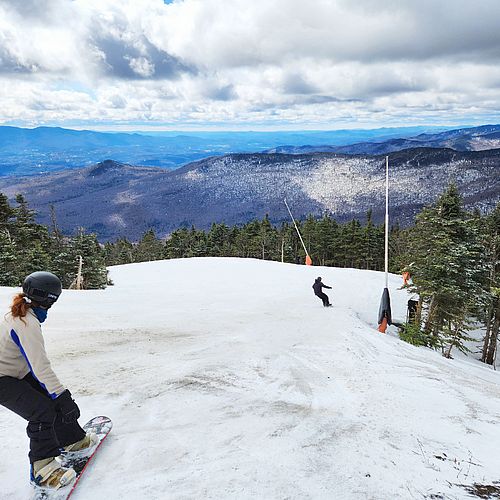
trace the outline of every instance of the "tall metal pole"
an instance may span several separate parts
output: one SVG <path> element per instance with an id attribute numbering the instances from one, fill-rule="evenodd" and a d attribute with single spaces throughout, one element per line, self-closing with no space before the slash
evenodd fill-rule
<path id="1" fill-rule="evenodd" d="M 388 156 L 386 156 L 386 196 L 385 203 L 386 201 L 385 216 L 385 284 L 379 308 L 378 321 L 379 326 L 378 331 L 385 334 L 388 325 L 392 324 L 392 317 L 389 291 L 388 286 L 388 267 L 389 259 L 388 261 L 389 237 L 389 186 L 388 163 Z"/>
<path id="2" fill-rule="evenodd" d="M 388 271 L 389 257 L 388 259 L 389 251 L 389 175 L 388 156 L 386 156 L 386 188 L 385 195 L 386 193 L 385 206 L 385 266 L 385 288 L 388 288 Z"/>

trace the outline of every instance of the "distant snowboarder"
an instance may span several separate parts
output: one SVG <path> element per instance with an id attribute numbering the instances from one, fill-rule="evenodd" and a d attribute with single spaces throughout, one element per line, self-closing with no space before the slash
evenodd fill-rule
<path id="1" fill-rule="evenodd" d="M 40 324 L 46 320 L 48 310 L 57 300 L 62 290 L 60 279 L 52 273 L 40 271 L 31 274 L 24 279 L 23 292 L 16 295 L 10 309 L 0 324 L 0 404 L 19 415 L 28 421 L 27 432 L 30 439 L 30 447 L 29 458 L 31 466 L 31 482 L 36 485 L 56 489 L 71 483 L 75 477 L 75 470 L 70 467 L 63 467 L 57 458 L 62 452 L 71 453 L 91 448 L 97 443 L 95 434 L 86 434 L 77 422 L 80 412 L 69 391 L 60 382 L 52 369 L 46 353 Z"/>
<path id="2" fill-rule="evenodd" d="M 322 283 L 322 279 L 323 278 L 319 277 L 317 278 L 316 278 L 314 283 L 312 286 L 315 295 L 320 298 L 323 302 L 323 307 L 328 307 L 332 306 L 329 301 L 329 297 L 321 290 L 324 288 L 329 289 L 333 288 Z"/>

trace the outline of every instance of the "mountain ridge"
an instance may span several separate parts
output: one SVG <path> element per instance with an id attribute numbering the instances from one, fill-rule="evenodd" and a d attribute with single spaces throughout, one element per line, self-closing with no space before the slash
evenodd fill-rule
<path id="1" fill-rule="evenodd" d="M 287 198 L 297 218 L 302 219 L 310 214 L 319 217 L 327 213 L 341 221 L 357 218 L 363 220 L 368 210 L 372 210 L 375 222 L 383 221 L 384 208 L 385 156 L 347 155 L 331 153 L 293 154 L 243 153 L 206 158 L 174 170 L 130 165 L 110 160 L 88 167 L 34 176 L 0 178 L 0 190 L 13 199 L 18 192 L 23 193 L 32 207 L 39 212 L 39 222 L 50 224 L 50 205 L 54 206 L 60 228 L 68 234 L 81 226 L 97 234 L 102 241 L 124 236 L 136 240 L 151 227 L 162 237 L 180 227 L 209 228 L 212 223 L 241 224 L 268 214 L 271 222 L 278 224 L 290 219 L 282 199 Z M 390 173 L 391 217 L 393 222 L 408 225 L 424 205 L 432 203 L 450 182 L 456 182 L 463 195 L 467 208 L 476 207 L 483 211 L 490 210 L 500 199 L 500 149 L 480 152 L 460 152 L 449 149 L 417 148 L 390 154 Z"/>
<path id="2" fill-rule="evenodd" d="M 432 134 L 423 133 L 412 137 L 399 137 L 382 141 L 364 142 L 341 146 L 321 145 L 313 146 L 309 145 L 295 146 L 281 146 L 265 151 L 268 152 L 295 153 L 332 152 L 346 154 L 386 154 L 405 149 L 410 149 L 418 147 L 449 148 L 459 151 L 479 151 L 500 148 L 500 125 L 484 125 L 477 127 L 454 129 Z"/>
<path id="3" fill-rule="evenodd" d="M 323 131 L 219 132 L 103 132 L 88 130 L 76 130 L 57 127 L 39 127 L 32 129 L 7 126 L 0 126 L 0 176 L 11 175 L 26 175 L 92 165 L 100 158 L 113 158 L 118 161 L 129 164 L 173 168 L 210 156 L 241 152 L 262 152 L 267 149 L 285 144 L 300 145 L 304 144 L 321 145 L 326 143 L 339 146 L 361 141 L 411 136 L 420 133 L 434 131 L 433 127 L 411 127 Z"/>

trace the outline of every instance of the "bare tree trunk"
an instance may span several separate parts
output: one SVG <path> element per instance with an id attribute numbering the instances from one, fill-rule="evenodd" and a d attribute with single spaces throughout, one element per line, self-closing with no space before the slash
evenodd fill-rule
<path id="1" fill-rule="evenodd" d="M 421 325 L 422 319 L 423 300 L 419 297 L 416 313 L 415 320 L 416 324 Z"/>
<path id="2" fill-rule="evenodd" d="M 82 274 L 83 260 L 82 256 L 78 255 L 79 262 L 78 269 L 76 278 L 75 279 L 72 283 L 69 288 L 72 289 L 81 290 L 83 287 L 83 279 Z"/>
<path id="3" fill-rule="evenodd" d="M 451 351 L 454 344 L 453 345 L 453 341 L 449 346 L 446 352 L 444 353 L 443 351 L 443 356 L 449 359 L 451 358 Z"/>
<path id="4" fill-rule="evenodd" d="M 455 335 L 452 334 L 452 338 L 451 339 L 450 344 L 446 350 L 446 352 L 444 346 L 442 348 L 442 352 L 444 357 L 451 359 L 451 353 L 452 349 L 455 344 Z M 452 322 L 450 319 L 448 322 L 448 328 L 450 333 L 453 333 Z M 460 328 L 460 324 L 457 324 L 455 332 L 458 332 Z"/>
<path id="5" fill-rule="evenodd" d="M 433 330 L 433 326 L 434 316 L 436 316 L 436 304 L 435 295 L 432 295 L 431 302 L 430 301 L 427 317 L 425 322 L 425 326 L 424 330 L 427 335 L 435 334 L 436 333 L 431 330 Z"/>
<path id="6" fill-rule="evenodd" d="M 62 235 L 58 225 L 55 211 L 55 207 L 52 203 L 50 206 L 50 215 L 52 226 L 53 233 L 58 244 L 60 248 L 61 247 L 62 241 Z"/>
<path id="7" fill-rule="evenodd" d="M 488 315 L 485 335 L 483 343 L 481 362 L 486 362 L 487 355 L 489 347 L 490 342 L 492 322 L 494 310 L 492 305 L 489 309 L 488 311 Z"/>
<path id="8" fill-rule="evenodd" d="M 493 365 L 496 357 L 497 343 L 498 339 L 498 335 L 500 327 L 500 312 L 497 307 L 495 314 L 495 319 L 492 326 L 490 331 L 488 349 L 487 347 L 485 362 L 488 364 Z"/>

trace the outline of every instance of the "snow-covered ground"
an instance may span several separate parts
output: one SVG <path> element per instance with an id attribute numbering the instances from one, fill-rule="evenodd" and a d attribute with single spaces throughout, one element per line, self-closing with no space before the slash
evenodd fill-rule
<path id="1" fill-rule="evenodd" d="M 471 359 L 446 360 L 432 350 L 414 347 L 397 339 L 393 328 L 387 336 L 376 331 L 376 318 L 384 281 L 383 274 L 357 270 L 299 266 L 255 260 L 202 258 L 154 262 L 110 268 L 114 286 L 102 291 L 65 291 L 43 327 L 53 368 L 74 395 L 82 410 L 81 422 L 101 413 L 112 418 L 115 428 L 74 495 L 74 500 L 155 499 L 359 499 L 470 498 L 459 484 L 488 483 L 500 479 L 500 374 Z M 0 499 L 25 500 L 29 497 L 26 423 L 0 406 Z M 394 318 L 404 319 L 408 297 L 397 275 L 389 277 Z M 335 307 L 324 309 L 310 287 L 318 274 L 334 288 L 328 291 Z M 6 310 L 14 289 L 0 288 L 0 305 Z"/>

